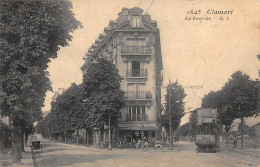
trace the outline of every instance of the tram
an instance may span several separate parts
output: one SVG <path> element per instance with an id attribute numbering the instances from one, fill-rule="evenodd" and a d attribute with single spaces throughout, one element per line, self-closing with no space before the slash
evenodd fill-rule
<path id="1" fill-rule="evenodd" d="M 212 152 L 217 152 L 219 148 L 219 140 L 218 131 L 219 127 L 217 123 L 217 109 L 205 108 L 207 109 L 198 109 L 196 110 L 197 114 L 197 122 L 196 131 L 195 144 L 197 147 L 197 152 L 207 151 Z"/>

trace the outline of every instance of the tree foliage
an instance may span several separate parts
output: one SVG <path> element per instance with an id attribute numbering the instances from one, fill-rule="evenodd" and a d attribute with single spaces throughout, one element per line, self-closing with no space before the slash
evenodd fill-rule
<path id="1" fill-rule="evenodd" d="M 85 128 L 84 119 L 84 114 L 82 110 L 83 105 L 82 96 L 82 89 L 81 85 L 77 85 L 73 83 L 70 88 L 67 89 L 64 93 L 59 96 L 58 96 L 56 101 L 52 102 L 51 112 L 47 115 L 45 119 L 41 120 L 38 124 L 37 128 L 42 134 L 46 136 L 48 134 L 65 134 L 68 136 L 72 134 L 75 130 L 81 128 Z"/>
<path id="2" fill-rule="evenodd" d="M 202 108 L 217 108 L 218 112 L 218 123 L 224 125 L 225 131 L 228 132 L 234 119 L 235 119 L 234 114 L 229 105 L 229 101 L 227 97 L 227 92 L 225 92 L 222 90 L 214 92 L 212 90 L 209 94 L 205 95 L 203 99 L 202 100 Z"/>
<path id="3" fill-rule="evenodd" d="M 108 121 L 109 114 L 111 118 L 112 124 L 116 124 L 116 120 L 120 115 L 120 111 L 125 104 L 124 101 L 124 91 L 120 87 L 120 83 L 122 79 L 119 74 L 116 66 L 109 61 L 104 58 L 100 58 L 95 62 L 91 62 L 88 66 L 87 71 L 83 77 L 83 83 L 82 83 L 84 91 L 83 97 L 87 103 L 85 103 L 84 108 L 87 114 L 86 118 L 88 121 L 90 127 L 94 127 L 99 128 L 103 127 Z"/>
<path id="4" fill-rule="evenodd" d="M 105 59 L 99 59 L 95 62 L 89 64 L 87 72 L 84 76 L 83 81 L 81 85 L 72 84 L 70 88 L 66 90 L 63 94 L 58 97 L 56 101 L 52 103 L 51 111 L 44 120 L 40 121 L 38 125 L 38 129 L 46 136 L 49 134 L 56 136 L 62 136 L 66 135 L 68 137 L 76 130 L 82 128 L 88 130 L 94 128 L 103 128 L 108 121 L 108 116 L 110 113 L 112 125 L 117 123 L 117 119 L 120 115 L 120 111 L 124 104 L 124 92 L 120 88 L 120 81 L 123 79 L 118 75 L 118 70 L 115 65 L 111 63 Z"/>
<path id="5" fill-rule="evenodd" d="M 228 102 L 228 108 L 229 106 L 232 111 L 233 109 L 234 117 L 237 118 L 246 117 L 250 117 L 255 115 L 258 113 L 257 108 L 257 102 L 258 90 L 257 83 L 252 80 L 247 74 L 244 74 L 240 71 L 238 71 L 233 74 L 232 74 L 230 79 L 229 80 L 222 89 L 223 92 L 225 92 L 225 98 Z"/>
<path id="6" fill-rule="evenodd" d="M 81 25 L 74 17 L 72 10 L 72 6 L 69 0 L 50 0 L 46 1 L 42 0 L 30 1 L 19 1 L 1 0 L 0 3 L 0 66 L 0 86 L 2 89 L 0 104 L 2 116 L 10 116 L 14 126 L 20 128 L 23 121 L 28 122 L 32 122 L 41 118 L 41 107 L 43 107 L 46 91 L 51 90 L 51 83 L 48 77 L 48 73 L 46 70 L 51 59 L 56 58 L 59 47 L 65 47 L 72 38 L 71 33 Z M 14 134 L 19 133 L 19 130 L 15 130 Z M 14 138 L 18 139 L 20 135 Z"/>
<path id="7" fill-rule="evenodd" d="M 257 102 L 258 90 L 256 82 L 252 81 L 248 75 L 244 74 L 239 70 L 231 75 L 231 78 L 225 84 L 222 89 L 216 92 L 211 92 L 203 98 L 202 103 L 203 108 L 218 108 L 218 118 L 219 122 L 225 126 L 225 131 L 228 132 L 234 119 L 244 117 L 248 117 L 253 116 L 258 114 L 257 107 Z"/>
<path id="8" fill-rule="evenodd" d="M 186 95 L 182 86 L 178 84 L 177 80 L 175 83 L 171 83 L 167 85 L 167 95 L 166 93 L 165 98 L 166 104 L 165 102 L 166 109 L 165 114 L 163 120 L 163 124 L 168 132 L 169 132 L 169 125 L 170 119 L 171 119 L 172 130 L 176 130 L 180 124 L 181 120 L 181 118 L 185 115 L 184 110 L 184 108 L 185 102 L 183 101 Z M 171 116 L 171 118 L 170 118 L 170 114 Z M 169 109 L 170 106 L 170 111 Z M 169 95 L 170 93 L 170 97 Z M 171 111 L 171 114 L 170 113 Z"/>
<path id="9" fill-rule="evenodd" d="M 2 86 L 4 94 L 3 101 L 1 105 L 2 111 L 2 115 L 10 115 L 12 114 L 20 117 L 24 117 L 23 113 L 29 110 L 36 112 L 40 111 L 44 101 L 46 91 L 51 90 L 50 82 L 48 78 L 48 73 L 46 69 L 51 58 L 56 58 L 60 46 L 67 46 L 72 37 L 69 33 L 72 32 L 80 26 L 80 23 L 75 19 L 71 9 L 72 7 L 70 2 L 66 0 L 36 1 L 16 1 L 2 0 L 0 3 L 0 20 L 1 24 L 0 35 L 0 73 L 1 77 L 0 84 Z"/>
<path id="10" fill-rule="evenodd" d="M 196 133 L 197 119 L 197 114 L 195 109 L 194 111 L 192 111 L 189 117 L 189 121 L 191 126 L 190 131 L 190 135 L 194 136 Z"/>
<path id="11" fill-rule="evenodd" d="M 184 125 L 180 126 L 176 129 L 176 134 L 175 132 L 176 136 L 187 136 L 191 135 L 191 128 L 192 130 L 191 123 L 189 122 L 185 123 Z"/>

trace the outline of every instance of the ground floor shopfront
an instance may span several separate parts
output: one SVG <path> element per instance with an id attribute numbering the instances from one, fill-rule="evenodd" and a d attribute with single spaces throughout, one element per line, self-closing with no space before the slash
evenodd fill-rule
<path id="1" fill-rule="evenodd" d="M 143 140 L 147 141 L 152 144 L 153 143 L 158 139 L 160 139 L 161 135 L 160 127 L 156 124 L 150 123 L 126 123 L 119 123 L 119 126 L 115 128 L 113 126 L 111 129 L 111 133 L 112 145 L 117 148 L 120 144 L 125 147 L 127 147 L 134 146 L 138 141 L 142 141 L 142 137 L 143 135 Z M 93 145 L 99 146 L 102 147 L 107 147 L 109 138 L 108 133 L 108 128 L 103 128 L 105 129 L 95 129 L 93 132 Z"/>
<path id="2" fill-rule="evenodd" d="M 131 123 L 120 123 L 119 126 L 119 140 L 121 140 L 123 144 L 127 144 L 131 143 L 133 144 L 137 142 L 138 140 L 142 140 L 142 135 L 143 137 L 143 139 L 148 141 L 149 142 L 153 143 L 158 139 L 160 138 L 160 129 L 158 125 L 154 123 L 148 123 L 135 122 Z"/>

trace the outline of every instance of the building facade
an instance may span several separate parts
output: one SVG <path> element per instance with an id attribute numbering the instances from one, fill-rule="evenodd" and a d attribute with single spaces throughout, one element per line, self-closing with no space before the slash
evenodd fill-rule
<path id="1" fill-rule="evenodd" d="M 157 22 L 151 19 L 150 15 L 144 14 L 142 9 L 136 7 L 129 9 L 124 7 L 118 15 L 118 19 L 115 21 L 111 20 L 108 27 L 104 28 L 104 33 L 100 34 L 98 38 L 95 42 L 89 49 L 84 58 L 85 62 L 81 69 L 85 73 L 87 69 L 87 64 L 101 57 L 105 57 L 112 61 L 119 70 L 119 74 L 125 79 L 121 83 L 121 89 L 125 91 L 125 100 L 126 106 L 121 111 L 121 116 L 118 127 L 113 130 L 116 140 L 120 139 L 126 143 L 141 139 L 141 132 L 150 141 L 154 141 L 160 136 L 161 100 L 161 89 L 162 77 L 161 73 L 163 68 L 161 51 L 159 30 L 157 26 Z"/>

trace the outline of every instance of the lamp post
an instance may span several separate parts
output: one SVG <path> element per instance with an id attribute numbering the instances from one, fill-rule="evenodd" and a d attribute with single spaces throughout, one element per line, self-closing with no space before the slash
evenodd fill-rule
<path id="1" fill-rule="evenodd" d="M 170 109 L 171 103 L 170 99 L 171 97 L 170 93 L 171 95 L 170 91 L 171 93 L 171 81 L 169 80 L 168 94 L 169 98 L 169 105 L 168 110 L 170 119 L 169 117 L 170 121 L 169 119 L 169 132 L 170 130 L 169 134 L 170 132 L 169 136 L 170 134 L 169 142 L 170 144 L 169 149 L 172 150 L 172 119 L 171 121 L 172 117 L 171 110 Z"/>

